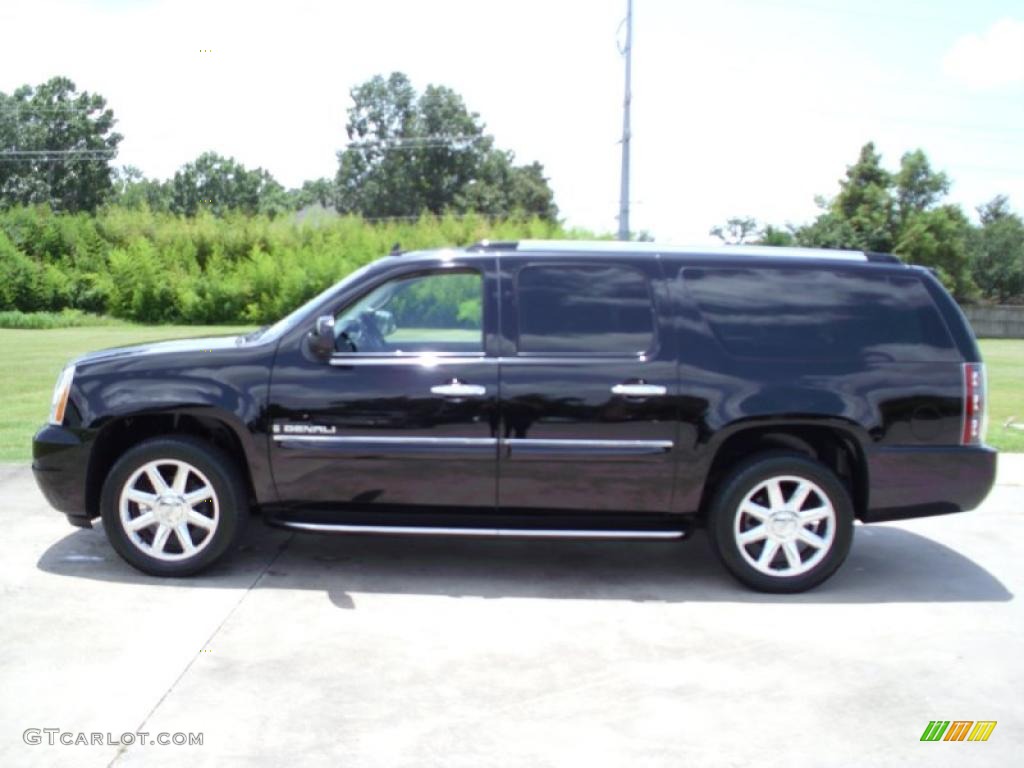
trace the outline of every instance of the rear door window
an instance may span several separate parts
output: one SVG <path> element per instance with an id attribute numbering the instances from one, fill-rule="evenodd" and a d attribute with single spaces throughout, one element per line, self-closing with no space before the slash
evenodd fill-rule
<path id="1" fill-rule="evenodd" d="M 870 357 L 885 361 L 955 360 L 956 356 L 952 340 L 925 287 L 917 277 L 865 271 L 792 268 L 713 268 L 694 267 L 682 269 L 682 279 L 718 341 L 734 356 L 758 358 L 843 359 Z"/>
<path id="2" fill-rule="evenodd" d="M 637 270 L 619 265 L 538 265 L 521 268 L 517 280 L 518 331 L 518 350 L 521 355 L 554 355 L 620 357 L 636 357 L 653 349 L 655 345 L 654 311 L 647 277 Z"/>

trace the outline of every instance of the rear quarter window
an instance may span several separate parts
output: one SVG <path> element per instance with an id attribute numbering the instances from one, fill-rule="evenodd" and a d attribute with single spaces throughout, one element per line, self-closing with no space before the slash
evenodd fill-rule
<path id="1" fill-rule="evenodd" d="M 680 277 L 718 341 L 728 352 L 737 357 L 832 360 L 872 358 L 882 362 L 950 361 L 958 359 L 953 341 L 926 288 L 917 277 L 858 270 L 834 270 L 799 268 L 717 268 L 690 267 L 682 269 Z"/>

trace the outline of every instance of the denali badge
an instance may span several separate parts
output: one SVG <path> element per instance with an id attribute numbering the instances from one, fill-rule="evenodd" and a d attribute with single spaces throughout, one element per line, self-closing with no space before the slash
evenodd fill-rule
<path id="1" fill-rule="evenodd" d="M 273 424 L 273 432 L 276 434 L 280 433 L 291 434 L 314 435 L 331 435 L 336 434 L 337 428 L 333 426 L 320 425 L 314 424 Z"/>

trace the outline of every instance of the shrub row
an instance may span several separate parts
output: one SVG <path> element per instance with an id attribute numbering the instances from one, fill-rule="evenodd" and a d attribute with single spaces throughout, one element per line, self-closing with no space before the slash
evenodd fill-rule
<path id="1" fill-rule="evenodd" d="M 33 312 L 24 312 L 20 310 L 0 310 L 0 328 L 13 329 L 46 330 L 60 328 L 125 325 L 123 321 L 108 317 L 87 313 L 77 309 L 66 308 L 58 312 L 37 311 Z"/>
<path id="2" fill-rule="evenodd" d="M 397 242 L 405 250 L 472 243 L 483 239 L 556 238 L 583 234 L 566 232 L 557 224 L 535 218 L 490 219 L 480 216 L 425 217 L 407 222 L 368 222 L 358 217 L 276 217 L 235 215 L 220 219 L 204 213 L 192 219 L 142 210 L 110 208 L 95 214 L 55 214 L 46 207 L 20 207 L 0 212 L 0 309 L 33 312 L 73 309 L 147 323 L 267 323 L 276 319 L 358 267 L 389 252 Z"/>

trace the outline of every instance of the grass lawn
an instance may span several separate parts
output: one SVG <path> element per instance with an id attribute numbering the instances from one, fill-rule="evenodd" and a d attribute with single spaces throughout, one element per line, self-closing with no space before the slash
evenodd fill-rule
<path id="1" fill-rule="evenodd" d="M 1024 429 L 1015 429 L 1002 426 L 1012 417 L 1024 426 L 1024 340 L 985 339 L 980 341 L 983 358 L 986 364 L 989 392 L 989 417 L 988 442 L 1001 451 L 1024 452 Z"/>
<path id="2" fill-rule="evenodd" d="M 386 336 L 386 341 L 390 343 L 415 341 L 420 342 L 432 342 L 445 341 L 482 344 L 482 331 L 478 329 L 448 328 L 414 328 L 398 328 L 392 333 Z"/>
<path id="3" fill-rule="evenodd" d="M 67 328 L 52 330 L 20 330 L 0 329 L 0 350 L 4 364 L 0 371 L 0 391 L 5 397 L 4 407 L 0 412 L 0 460 L 26 460 L 30 458 L 31 437 L 46 419 L 53 387 L 60 369 L 68 359 L 86 351 L 162 339 L 237 333 L 244 329 L 215 326 L 123 326 Z M 1024 340 L 982 340 L 981 345 L 989 376 L 990 413 L 989 442 L 1000 450 L 1024 452 L 1024 431 L 1002 426 L 1012 416 L 1024 424 Z"/>

